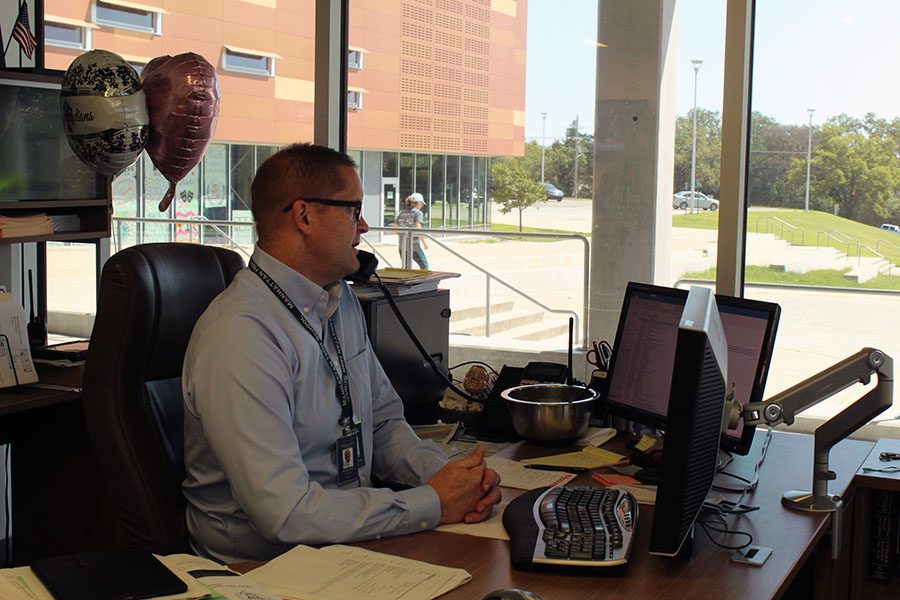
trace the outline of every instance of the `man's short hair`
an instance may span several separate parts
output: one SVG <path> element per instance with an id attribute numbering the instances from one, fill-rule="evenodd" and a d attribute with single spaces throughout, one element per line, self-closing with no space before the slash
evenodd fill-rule
<path id="1" fill-rule="evenodd" d="M 257 230 L 257 236 L 261 238 L 265 236 L 281 214 L 281 210 L 293 200 L 304 197 L 326 197 L 342 191 L 345 181 L 341 176 L 339 167 L 356 167 L 356 163 L 348 155 L 326 147 L 309 143 L 296 143 L 285 147 L 267 159 L 259 166 L 251 186 L 251 210 Z"/>

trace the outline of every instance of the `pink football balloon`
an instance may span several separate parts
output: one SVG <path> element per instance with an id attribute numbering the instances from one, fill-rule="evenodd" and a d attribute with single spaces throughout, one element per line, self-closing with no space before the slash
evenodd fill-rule
<path id="1" fill-rule="evenodd" d="M 199 163 L 214 134 L 220 102 L 216 69 L 200 55 L 193 53 L 185 53 L 175 56 L 163 56 L 153 59 L 144 69 L 141 76 L 142 86 L 146 97 L 150 123 L 150 135 L 146 149 L 154 165 L 171 184 L 159 205 L 160 212 L 167 210 L 175 194 L 176 184 Z"/>

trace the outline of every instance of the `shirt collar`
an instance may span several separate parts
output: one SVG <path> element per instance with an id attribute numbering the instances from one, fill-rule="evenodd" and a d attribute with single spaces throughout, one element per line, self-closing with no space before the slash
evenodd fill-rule
<path id="1" fill-rule="evenodd" d="M 324 289 L 301 274 L 265 252 L 257 246 L 252 255 L 254 262 L 276 282 L 304 315 L 315 314 L 323 321 L 329 319 L 337 309 L 341 295 L 343 287 L 339 281 L 328 285 Z"/>

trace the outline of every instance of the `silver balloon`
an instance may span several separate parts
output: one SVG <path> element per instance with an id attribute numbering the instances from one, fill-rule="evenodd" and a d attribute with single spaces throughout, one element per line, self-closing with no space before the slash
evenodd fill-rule
<path id="1" fill-rule="evenodd" d="M 115 176 L 133 163 L 141 155 L 149 135 L 149 118 L 144 94 L 136 71 L 120 56 L 106 50 L 92 50 L 77 57 L 63 75 L 60 98 L 63 124 L 71 148 L 78 157 L 97 172 L 107 176 Z"/>

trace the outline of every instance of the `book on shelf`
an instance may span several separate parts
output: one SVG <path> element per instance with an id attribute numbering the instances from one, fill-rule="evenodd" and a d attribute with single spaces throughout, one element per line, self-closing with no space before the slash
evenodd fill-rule
<path id="1" fill-rule="evenodd" d="M 868 572 L 869 579 L 879 581 L 891 581 L 897 564 L 898 514 L 900 514 L 900 493 L 884 490 L 874 490 L 872 494 Z"/>
<path id="2" fill-rule="evenodd" d="M 54 233 L 79 232 L 81 227 L 80 217 L 76 214 L 54 214 L 48 216 L 52 223 Z"/>
<path id="3" fill-rule="evenodd" d="M 50 235 L 54 233 L 53 223 L 49 217 L 43 213 L 38 214 L 22 215 L 13 216 L 7 215 L 0 215 L 0 238 L 19 237 Z"/>

